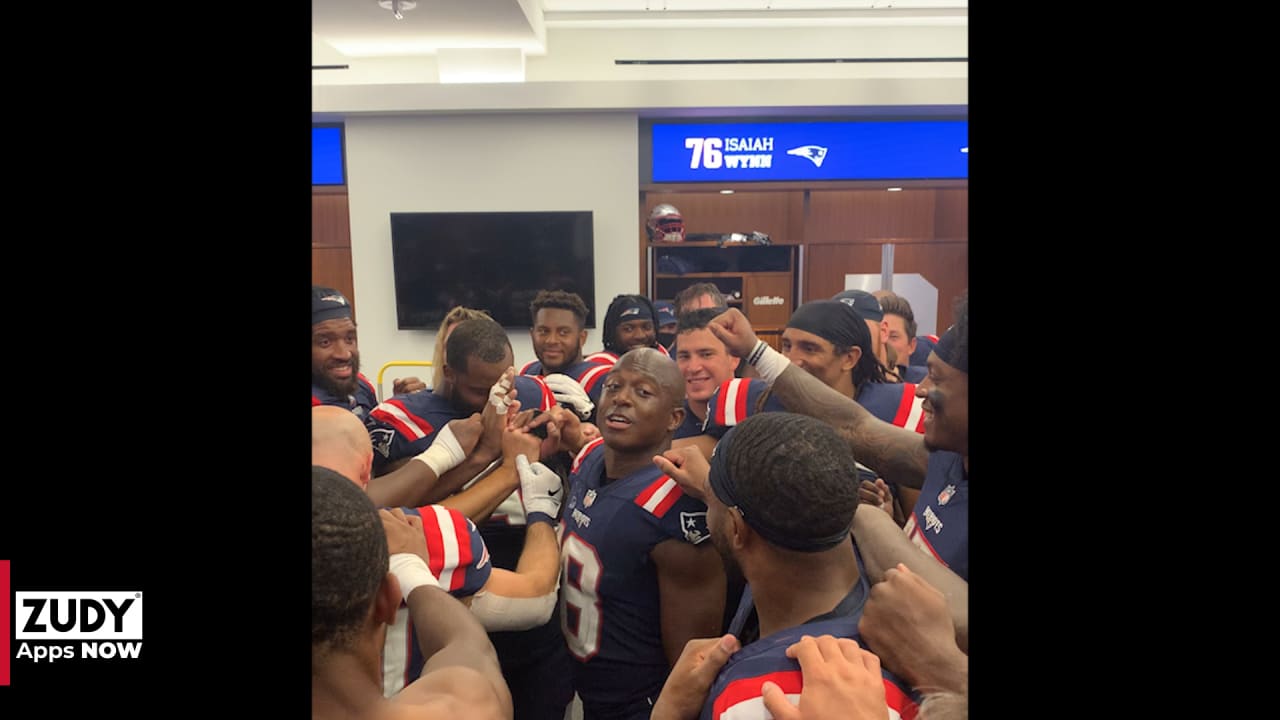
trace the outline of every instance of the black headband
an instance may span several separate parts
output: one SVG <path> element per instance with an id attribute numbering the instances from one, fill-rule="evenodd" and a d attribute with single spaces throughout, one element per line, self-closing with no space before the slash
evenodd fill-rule
<path id="1" fill-rule="evenodd" d="M 740 499 L 736 492 L 736 486 L 727 469 L 727 457 L 738 426 L 733 426 L 718 442 L 711 457 L 709 479 L 712 490 L 721 503 L 731 508 L 736 507 L 743 517 L 744 522 L 771 544 L 787 549 L 802 552 L 821 552 L 836 546 L 848 536 L 850 529 L 848 525 L 837 534 L 824 537 L 799 537 L 792 533 L 771 527 L 756 513 L 754 504 Z"/>
<path id="2" fill-rule="evenodd" d="M 945 332 L 933 349 L 939 360 L 956 369 L 967 374 L 967 347 L 964 352 L 958 352 L 958 342 L 956 328 L 954 326 Z"/>
<path id="3" fill-rule="evenodd" d="M 827 340 L 838 348 L 861 347 L 863 343 L 862 339 L 868 335 L 865 323 L 850 306 L 838 301 L 830 300 L 811 301 L 800 306 L 789 319 L 787 326 L 814 334 Z M 859 327 L 864 332 L 858 333 Z"/>

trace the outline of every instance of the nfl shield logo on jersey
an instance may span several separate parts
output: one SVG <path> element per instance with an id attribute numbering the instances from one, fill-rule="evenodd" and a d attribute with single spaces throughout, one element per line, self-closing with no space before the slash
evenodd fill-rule
<path id="1" fill-rule="evenodd" d="M 584 502 L 584 507 L 590 507 L 593 503 L 596 496 L 596 490 L 592 489 L 587 491 L 585 495 Z"/>
<path id="2" fill-rule="evenodd" d="M 939 494 L 937 498 L 939 505 L 945 505 L 955 493 L 956 487 L 955 485 L 947 485 Z"/>

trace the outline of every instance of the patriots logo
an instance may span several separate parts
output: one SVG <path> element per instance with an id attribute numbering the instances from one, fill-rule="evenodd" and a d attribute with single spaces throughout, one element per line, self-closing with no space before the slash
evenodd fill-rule
<path id="1" fill-rule="evenodd" d="M 816 167 L 820 168 L 828 152 L 828 148 L 814 145 L 807 145 L 787 150 L 787 154 L 807 159 L 813 162 Z"/>
<path id="2" fill-rule="evenodd" d="M 687 541 L 695 545 L 704 541 L 709 538 L 709 532 L 706 517 L 707 512 L 697 512 L 693 513 L 685 512 L 681 512 L 680 516 L 682 528 L 685 537 Z"/>
<path id="3" fill-rule="evenodd" d="M 953 485 L 947 485 L 939 494 L 937 498 L 939 505 L 946 505 L 955 494 L 956 486 L 952 484 Z"/>
<path id="4" fill-rule="evenodd" d="M 390 445 L 396 432 L 392 429 L 380 428 L 370 431 L 370 436 L 373 448 L 382 454 L 384 458 L 389 458 Z"/>

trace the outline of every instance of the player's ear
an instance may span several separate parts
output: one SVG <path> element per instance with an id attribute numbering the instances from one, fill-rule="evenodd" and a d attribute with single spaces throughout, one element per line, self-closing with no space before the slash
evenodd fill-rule
<path id="1" fill-rule="evenodd" d="M 736 509 L 729 509 L 727 514 L 729 521 L 729 537 L 731 548 L 736 551 L 741 551 L 750 545 L 757 537 L 753 530 L 746 523 L 742 515 Z"/>
<path id="2" fill-rule="evenodd" d="M 579 341 L 580 347 L 584 347 L 587 341 L 588 337 L 588 332 L 585 328 L 579 331 Z"/>
<path id="3" fill-rule="evenodd" d="M 375 596 L 374 609 L 374 618 L 376 622 L 392 625 L 395 621 L 396 613 L 401 603 L 401 590 L 396 576 L 388 572 L 384 577 Z"/>
<path id="4" fill-rule="evenodd" d="M 850 350 L 846 353 L 842 359 L 841 364 L 842 369 L 846 371 L 851 371 L 856 365 L 861 356 L 861 348 L 857 346 L 852 346 Z"/>
<path id="5" fill-rule="evenodd" d="M 685 411 L 682 403 L 680 406 L 673 408 L 671 417 L 668 424 L 667 431 L 670 432 L 674 432 L 683 422 Z"/>
<path id="6" fill-rule="evenodd" d="M 372 477 L 372 471 L 373 453 L 371 448 L 370 450 L 364 458 L 362 462 L 361 473 L 360 477 L 363 487 L 367 492 L 367 489 Z"/>

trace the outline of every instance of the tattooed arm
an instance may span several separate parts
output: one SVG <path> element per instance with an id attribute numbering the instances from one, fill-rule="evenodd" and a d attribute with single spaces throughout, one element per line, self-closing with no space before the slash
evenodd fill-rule
<path id="1" fill-rule="evenodd" d="M 798 367 L 787 364 L 773 382 L 771 392 L 787 407 L 830 424 L 851 443 L 856 459 L 876 471 L 888 482 L 919 489 L 923 483 L 929 455 L 920 434 L 879 420 L 860 405 Z M 708 327 L 726 346 L 733 355 L 750 359 L 758 341 L 746 317 L 734 307 L 712 320 Z M 778 356 L 774 359 L 786 363 L 785 358 Z M 763 359 L 758 352 L 755 361 Z"/>

